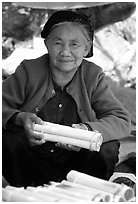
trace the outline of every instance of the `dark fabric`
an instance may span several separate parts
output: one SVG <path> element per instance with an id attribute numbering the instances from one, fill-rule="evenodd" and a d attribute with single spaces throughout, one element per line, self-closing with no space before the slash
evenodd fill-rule
<path id="1" fill-rule="evenodd" d="M 54 145 L 54 143 L 50 143 L 48 148 L 46 148 L 47 142 L 41 146 L 31 147 L 28 142 L 24 134 L 23 129 L 19 129 L 17 132 L 13 133 L 3 130 L 2 149 L 2 173 L 4 177 L 11 185 L 16 186 L 23 186 L 25 187 L 30 185 L 35 186 L 41 185 L 50 181 L 60 181 L 66 178 L 67 173 L 72 169 L 77 170 L 84 173 L 104 179 L 108 179 L 112 174 L 114 170 L 115 165 L 118 161 L 118 155 L 119 143 L 116 141 L 107 142 L 102 145 L 100 152 L 90 152 L 89 150 L 83 149 L 79 152 L 70 151 L 59 148 Z M 66 153 L 66 160 L 61 160 L 63 159 L 58 160 L 58 156 L 60 157 Z"/>
<path id="2" fill-rule="evenodd" d="M 51 31 L 54 26 L 59 23 L 64 22 L 77 22 L 82 25 L 84 25 L 87 30 L 89 35 L 90 35 L 91 42 L 93 42 L 93 39 L 94 31 L 92 27 L 92 24 L 89 19 L 85 14 L 81 14 L 71 11 L 67 10 L 67 11 L 65 10 L 63 11 L 58 11 L 53 14 L 48 20 L 45 25 L 41 33 L 41 37 L 45 39 L 47 38 Z M 90 51 L 86 57 L 86 58 L 94 56 L 93 55 L 93 44 Z"/>
<path id="3" fill-rule="evenodd" d="M 43 120 L 48 122 L 52 122 L 58 124 L 71 126 L 73 123 L 77 124 L 81 122 L 77 111 L 77 107 L 75 102 L 73 98 L 66 92 L 66 88 L 68 85 L 62 89 L 62 87 L 53 82 L 54 84 L 54 89 L 56 93 L 54 97 L 50 98 L 41 110 L 38 112 L 37 116 L 41 118 Z M 45 153 L 45 155 L 49 155 L 50 152 L 50 159 L 52 156 L 52 160 L 57 161 L 59 162 L 57 163 L 63 164 L 67 161 L 68 161 L 69 152 L 64 150 L 65 149 L 60 149 L 55 146 L 55 143 L 51 142 L 47 142 L 39 148 L 40 152 L 42 151 L 42 154 Z M 51 155 L 50 151 L 54 151 L 53 152 Z M 60 107 L 58 106 L 62 105 L 62 107 Z"/>
<path id="4" fill-rule="evenodd" d="M 122 162 L 117 165 L 116 164 L 115 171 L 115 172 L 119 172 L 130 173 L 136 175 L 136 157 L 131 157 Z"/>
<path id="5" fill-rule="evenodd" d="M 59 124 L 71 126 L 74 123 L 80 123 L 81 121 L 78 114 L 77 110 L 77 106 L 73 98 L 66 92 L 66 89 L 67 85 L 62 91 L 62 87 L 54 83 L 54 89 L 56 93 L 54 97 L 50 98 L 44 106 L 39 112 L 37 115 L 42 119 L 42 120 Z"/>
<path id="6" fill-rule="evenodd" d="M 17 115 L 19 112 L 15 112 L 8 121 L 6 125 L 6 128 L 9 130 L 13 131 L 15 129 L 16 130 L 15 122 Z"/>

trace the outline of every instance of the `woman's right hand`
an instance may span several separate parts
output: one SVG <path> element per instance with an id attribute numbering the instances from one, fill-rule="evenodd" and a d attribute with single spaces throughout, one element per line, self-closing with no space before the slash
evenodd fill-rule
<path id="1" fill-rule="evenodd" d="M 33 131 L 33 127 L 35 123 L 38 124 L 43 124 L 43 121 L 36 115 L 32 113 L 22 112 L 21 112 L 17 114 L 15 121 L 15 125 L 22 126 L 24 127 L 26 137 L 27 137 L 31 146 L 40 145 L 44 143 L 46 142 L 43 139 L 43 134 L 41 133 L 36 133 Z"/>

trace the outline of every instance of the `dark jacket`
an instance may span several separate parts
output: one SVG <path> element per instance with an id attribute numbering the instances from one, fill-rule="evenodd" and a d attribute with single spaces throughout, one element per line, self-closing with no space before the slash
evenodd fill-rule
<path id="1" fill-rule="evenodd" d="M 102 133 L 103 138 L 105 142 L 116 139 L 119 139 L 128 136 L 130 133 L 130 118 L 128 112 L 124 109 L 119 101 L 115 98 L 110 89 L 105 78 L 105 75 L 100 67 L 91 62 L 84 60 L 78 69 L 74 76 L 72 81 L 67 88 L 67 92 L 73 97 L 76 102 L 77 106 L 78 113 L 80 117 L 81 121 L 89 124 L 93 130 L 97 130 Z M 55 93 L 53 85 L 51 78 L 49 63 L 49 58 L 48 53 L 36 59 L 30 60 L 24 60 L 17 68 L 14 74 L 10 75 L 7 80 L 3 81 L 3 106 L 2 110 L 3 114 L 3 128 L 6 128 L 6 124 L 8 120 L 14 113 L 19 111 L 32 112 L 34 113 L 42 108 L 49 98 L 53 97 Z"/>

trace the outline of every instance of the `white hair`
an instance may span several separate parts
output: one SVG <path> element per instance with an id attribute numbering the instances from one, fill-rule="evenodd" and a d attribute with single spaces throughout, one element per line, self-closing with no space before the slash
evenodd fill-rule
<path id="1" fill-rule="evenodd" d="M 64 21 L 66 22 L 61 22 L 57 24 L 54 25 L 51 29 L 47 38 L 47 40 L 50 36 L 53 30 L 57 27 L 61 25 L 64 25 L 71 24 L 79 26 L 83 34 L 85 42 L 86 42 L 86 46 L 91 45 L 92 45 L 92 41 L 90 37 L 90 35 L 88 31 L 85 27 L 85 25 L 83 25 L 77 21 L 72 22 L 68 21 Z"/>

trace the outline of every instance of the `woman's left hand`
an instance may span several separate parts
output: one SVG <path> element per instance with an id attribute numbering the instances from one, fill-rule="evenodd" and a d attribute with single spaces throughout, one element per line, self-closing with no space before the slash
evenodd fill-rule
<path id="1" fill-rule="evenodd" d="M 79 152 L 81 148 L 82 147 L 78 147 L 73 145 L 61 143 L 56 143 L 55 145 L 58 147 L 65 149 L 69 151 L 74 151 Z"/>

